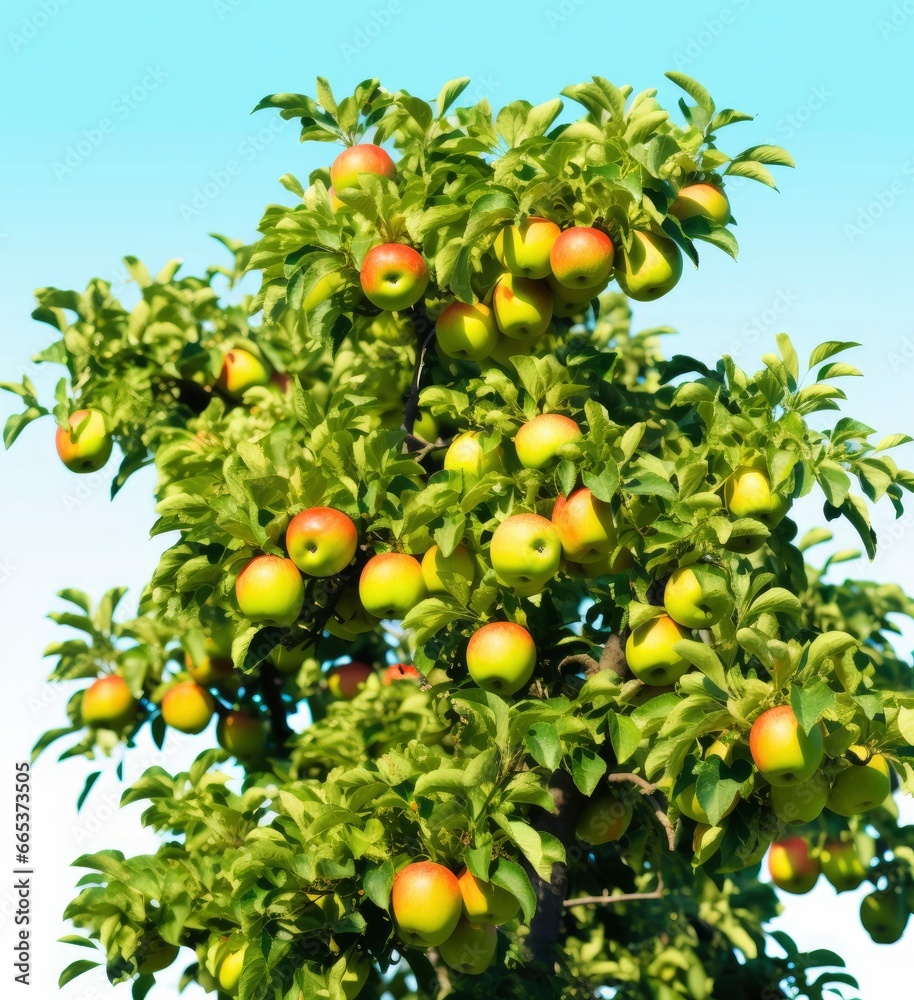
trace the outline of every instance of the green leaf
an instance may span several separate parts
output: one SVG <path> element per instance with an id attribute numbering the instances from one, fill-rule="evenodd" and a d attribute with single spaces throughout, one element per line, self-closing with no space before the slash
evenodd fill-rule
<path id="1" fill-rule="evenodd" d="M 378 866 L 368 869 L 362 878 L 362 887 L 370 900 L 382 910 L 387 910 L 390 902 L 390 895 L 395 873 L 393 863 L 388 860 Z"/>
<path id="2" fill-rule="evenodd" d="M 795 685 L 791 689 L 790 698 L 791 706 L 803 730 L 808 734 L 819 721 L 825 713 L 833 708 L 836 702 L 836 694 L 827 684 L 824 680 L 820 679 L 803 687 Z"/>
<path id="3" fill-rule="evenodd" d="M 741 161 L 735 163 L 731 162 L 726 169 L 725 173 L 729 176 L 741 176 L 764 184 L 776 190 L 777 190 L 776 184 L 773 177 L 766 167 L 760 163 L 753 161 Z"/>
<path id="4" fill-rule="evenodd" d="M 709 117 L 714 113 L 715 105 L 708 91 L 695 80 L 683 73 L 675 71 L 668 71 L 664 75 L 693 98 L 698 106 L 707 113 Z"/>
<path id="5" fill-rule="evenodd" d="M 81 959 L 70 964 L 61 974 L 58 981 L 58 988 L 62 988 L 74 979 L 88 971 L 101 965 L 100 962 Z"/>
<path id="6" fill-rule="evenodd" d="M 538 764 L 552 771 L 556 770 L 561 762 L 562 752 L 562 745 L 555 725 L 551 723 L 537 723 L 530 727 L 524 738 L 525 748 Z"/>
<path id="7" fill-rule="evenodd" d="M 791 155 L 784 148 L 774 145 L 765 144 L 755 146 L 745 150 L 733 158 L 733 162 L 750 161 L 772 165 L 776 165 L 794 168 L 795 163 Z"/>
<path id="8" fill-rule="evenodd" d="M 518 900 L 521 906 L 525 922 L 529 923 L 535 913 L 536 907 L 536 897 L 527 874 L 521 866 L 515 862 L 502 858 L 499 862 L 497 867 L 490 880 L 494 884 L 506 890 Z"/>
<path id="9" fill-rule="evenodd" d="M 454 102 L 466 88 L 470 82 L 470 77 L 461 77 L 447 82 L 442 88 L 437 99 L 437 105 L 439 117 L 443 117 Z"/>
<path id="10" fill-rule="evenodd" d="M 816 346 L 811 353 L 808 366 L 811 369 L 830 357 L 861 345 L 856 342 L 826 341 Z"/>
<path id="11" fill-rule="evenodd" d="M 583 794 L 589 797 L 594 791 L 607 770 L 607 763 L 597 754 L 588 748 L 579 746 L 573 750 L 571 760 L 572 766 L 571 770 L 574 783 Z"/>
<path id="12" fill-rule="evenodd" d="M 802 606 L 798 598 L 789 591 L 783 588 L 775 587 L 763 593 L 752 602 L 744 617 L 744 621 L 751 621 L 766 613 L 770 614 L 777 613 L 786 614 L 795 620 L 800 621 L 802 617 Z"/>
<path id="13" fill-rule="evenodd" d="M 642 734 L 638 725 L 631 717 L 622 715 L 615 712 L 610 712 L 607 718 L 610 739 L 617 762 L 621 764 L 630 758 L 636 751 L 642 739 Z"/>
<path id="14" fill-rule="evenodd" d="M 690 663 L 701 671 L 718 689 L 722 695 L 726 695 L 728 688 L 725 671 L 722 663 L 714 650 L 703 642 L 685 639 L 677 642 L 674 647 L 675 652 L 682 656 Z"/>

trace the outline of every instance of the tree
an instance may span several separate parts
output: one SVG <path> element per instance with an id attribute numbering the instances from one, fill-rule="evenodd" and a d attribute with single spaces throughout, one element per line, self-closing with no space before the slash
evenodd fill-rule
<path id="1" fill-rule="evenodd" d="M 140 467 L 156 464 L 157 534 L 175 532 L 132 621 L 117 621 L 118 589 L 99 601 L 69 589 L 55 620 L 84 634 L 50 647 L 58 682 L 121 676 L 137 705 L 83 716 L 83 685 L 68 702 L 69 724 L 41 735 L 35 753 L 66 737 L 64 756 L 127 753 L 144 726 L 160 746 L 170 738 L 161 703 L 175 691 L 169 718 L 193 732 L 215 711 L 221 748 L 204 748 L 186 774 L 151 767 L 122 797 L 148 803 L 142 822 L 164 835 L 157 854 L 129 859 L 114 849 L 78 859 L 88 872 L 66 914 L 102 956 L 112 983 L 135 979 L 134 998 L 146 996 L 162 966 L 184 961 L 184 979 L 238 998 L 591 997 L 606 985 L 625 998 L 822 996 L 825 988 L 855 983 L 833 952 L 803 953 L 782 933 L 772 955 L 763 925 L 780 905 L 758 870 L 771 842 L 801 836 L 814 860 L 837 843 L 855 844 L 877 893 L 865 917 L 879 939 L 891 937 L 914 907 L 914 833 L 898 826 L 891 797 L 851 818 L 824 807 L 830 785 L 877 771 L 896 787 L 914 791 L 914 696 L 909 665 L 892 651 L 893 615 L 914 616 L 914 603 L 899 588 L 824 577 L 848 552 L 811 565 L 804 552 L 832 536 L 819 528 L 799 540 L 789 507 L 798 497 L 821 492 L 826 522 L 846 517 L 874 555 L 868 505 L 887 497 L 898 513 L 914 479 L 888 456 L 906 435 L 872 441 L 874 430 L 844 415 L 823 432 L 807 421 L 845 397 L 831 381 L 860 372 L 838 356 L 856 345 L 829 341 L 814 349 L 805 373 L 786 334 L 753 375 L 733 363 L 660 356 L 661 328 L 633 334 L 628 298 L 656 298 L 675 283 L 700 241 L 737 255 L 724 185 L 733 176 L 774 184 L 769 166 L 793 166 L 785 150 L 762 144 L 730 157 L 717 147 L 718 133 L 750 116 L 717 107 L 698 82 L 669 73 L 686 94 L 677 125 L 650 90 L 637 95 L 599 78 L 563 91 L 585 114 L 557 125 L 564 103 L 454 106 L 468 80 L 448 82 L 434 105 L 367 80 L 339 103 L 321 78 L 316 97 L 277 93 L 257 105 L 302 122 L 302 140 L 341 141 L 350 151 L 335 171 L 281 179 L 296 204 L 266 208 L 254 246 L 217 236 L 234 260 L 199 277 L 180 277 L 174 261 L 153 277 L 135 257 L 126 259 L 141 298 L 129 309 L 98 279 L 83 292 L 39 289 L 34 315 L 59 337 L 37 360 L 68 366 L 50 413 L 94 468 L 108 432 L 122 454 L 111 495 Z M 30 421 L 49 413 L 28 380 L 5 384 L 25 405 L 6 425 L 7 447 Z M 755 720 L 784 707 L 801 759 L 787 767 L 791 747 Z M 216 289 L 259 270 L 261 291 L 228 305 Z M 477 643 L 487 690 L 472 682 L 465 653 L 474 634 L 498 621 Z M 81 958 L 61 974 L 66 982 L 97 963 Z M 313 722 L 295 730 L 289 717 L 305 704 Z M 304 510 L 294 544 L 287 548 L 286 528 Z M 523 426 L 528 439 L 519 458 L 512 443 Z M 605 287 L 611 271 L 628 296 Z"/>

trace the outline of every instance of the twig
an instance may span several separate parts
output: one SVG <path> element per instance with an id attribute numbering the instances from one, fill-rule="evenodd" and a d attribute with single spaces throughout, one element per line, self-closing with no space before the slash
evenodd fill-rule
<path id="1" fill-rule="evenodd" d="M 599 896 L 585 896 L 565 900 L 563 906 L 568 907 L 583 905 L 604 905 L 656 899 L 662 898 L 664 891 L 663 877 L 659 877 L 657 888 L 650 892 L 646 892 L 612 895 L 605 893 Z"/>
<path id="2" fill-rule="evenodd" d="M 632 783 L 641 789 L 652 808 L 656 817 L 666 832 L 668 847 L 672 852 L 675 848 L 675 830 L 671 823 L 663 805 L 660 800 L 656 797 L 657 787 L 638 775 L 631 773 L 618 772 L 607 775 L 607 781 L 611 783 Z"/>
<path id="3" fill-rule="evenodd" d="M 600 657 L 598 670 L 610 670 L 622 678 L 628 677 L 629 672 L 622 641 L 619 635 L 612 632 L 607 639 Z"/>
<path id="4" fill-rule="evenodd" d="M 413 376 L 404 409 L 402 428 L 406 431 L 408 436 L 416 440 L 413 434 L 413 430 L 418 413 L 418 402 L 422 376 L 427 352 L 435 333 L 435 326 L 432 322 L 423 302 L 412 309 L 410 316 L 410 321 L 416 333 L 416 355 Z M 411 450 L 407 443 L 407 450 Z"/>
<path id="5" fill-rule="evenodd" d="M 573 654 L 566 657 L 560 661 L 557 668 L 560 673 L 570 666 L 575 665 L 583 668 L 588 676 L 595 673 L 599 672 L 600 666 L 597 660 L 587 654 Z"/>

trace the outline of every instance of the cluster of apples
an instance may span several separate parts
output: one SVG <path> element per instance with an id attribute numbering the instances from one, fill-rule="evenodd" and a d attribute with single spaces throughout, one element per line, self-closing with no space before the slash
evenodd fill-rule
<path id="1" fill-rule="evenodd" d="M 856 842 L 845 839 L 829 839 L 816 851 L 805 837 L 797 836 L 773 843 L 768 858 L 768 869 L 773 884 L 783 891 L 801 895 L 810 892 L 822 874 L 838 893 L 855 890 L 870 876 L 870 867 L 874 854 L 874 845 L 869 837 L 858 837 Z M 891 886 L 865 895 L 860 904 L 860 921 L 874 942 L 881 944 L 893 944 L 901 938 L 908 922 L 909 912 L 901 892 Z"/>
<path id="2" fill-rule="evenodd" d="M 466 868 L 457 876 L 448 868 L 435 862 L 420 861 L 408 864 L 395 875 L 391 895 L 391 911 L 399 936 L 408 947 L 422 949 L 436 947 L 442 959 L 455 971 L 470 975 L 482 974 L 492 964 L 497 950 L 497 927 L 514 919 L 520 910 L 519 902 L 511 893 L 492 883 L 478 879 Z"/>

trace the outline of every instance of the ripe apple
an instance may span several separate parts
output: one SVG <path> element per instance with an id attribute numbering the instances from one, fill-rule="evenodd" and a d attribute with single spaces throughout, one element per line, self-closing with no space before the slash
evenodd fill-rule
<path id="1" fill-rule="evenodd" d="M 733 609 L 733 599 L 730 593 L 729 580 L 725 571 L 718 566 L 702 563 L 676 568 L 669 578 L 664 588 L 664 606 L 669 616 L 680 625 L 690 629 L 711 628 Z"/>
<path id="2" fill-rule="evenodd" d="M 179 731 L 188 734 L 197 734 L 203 731 L 209 723 L 215 708 L 215 703 L 209 691 L 192 681 L 178 682 L 166 692 L 161 703 L 161 714 L 166 724 Z"/>
<path id="3" fill-rule="evenodd" d="M 126 681 L 116 674 L 97 678 L 84 692 L 81 707 L 81 714 L 83 723 L 90 726 L 117 730 L 134 720 L 139 706 L 137 701 L 133 696 Z"/>
<path id="4" fill-rule="evenodd" d="M 382 682 L 385 686 L 389 686 L 399 681 L 416 681 L 420 680 L 420 674 L 416 667 L 412 665 L 398 663 L 388 666 L 382 673 Z"/>
<path id="5" fill-rule="evenodd" d="M 673 649 L 679 641 L 689 638 L 689 632 L 669 617 L 664 615 L 643 623 L 630 634 L 626 642 L 625 653 L 627 663 L 633 674 L 646 684 L 654 686 L 673 684 L 690 669 L 690 663 Z"/>
<path id="6" fill-rule="evenodd" d="M 492 300 L 497 326 L 505 336 L 520 340 L 534 340 L 545 334 L 552 318 L 552 293 L 547 283 L 540 280 L 519 277 L 506 273 L 501 276 L 495 286 Z"/>
<path id="7" fill-rule="evenodd" d="M 779 889 L 794 894 L 806 894 L 812 889 L 818 879 L 821 869 L 819 861 L 809 856 L 809 845 L 803 837 L 791 837 L 771 845 L 768 861 L 768 866 L 772 881 Z"/>
<path id="8" fill-rule="evenodd" d="M 249 351 L 242 349 L 233 349 L 226 353 L 221 370 L 216 383 L 220 390 L 234 399 L 240 399 L 247 390 L 253 387 L 267 385 L 270 380 L 270 370 L 262 360 Z"/>
<path id="9" fill-rule="evenodd" d="M 251 621 L 271 621 L 281 625 L 288 625 L 295 621 L 301 612 L 305 594 L 304 584 L 299 570 L 291 560 L 272 555 L 260 555 L 248 562 L 238 575 L 235 586 L 236 599 L 241 613 Z"/>
<path id="10" fill-rule="evenodd" d="M 518 514 L 507 517 L 495 530 L 490 545 L 490 560 L 499 582 L 504 586 L 512 588 L 520 596 L 530 596 L 541 592 L 558 571 L 561 559 L 561 544 L 559 537 L 550 521 L 536 514 Z"/>
<path id="11" fill-rule="evenodd" d="M 99 409 L 80 409 L 68 417 L 68 429 L 57 428 L 55 441 L 57 453 L 65 466 L 72 472 L 81 473 L 92 473 L 101 469 L 109 459 L 112 449 L 112 440 L 107 428 L 106 417 Z"/>
<path id="12" fill-rule="evenodd" d="M 874 754 L 866 764 L 853 764 L 838 773 L 831 788 L 826 805 L 829 810 L 845 817 L 855 816 L 874 809 L 883 804 L 890 793 L 891 784 L 889 764 L 882 754 Z M 865 748 L 851 747 L 851 752 L 856 751 L 861 758 L 867 756 Z"/>
<path id="13" fill-rule="evenodd" d="M 327 300 L 346 282 L 338 270 L 327 274 L 320 278 L 302 301 L 302 310 L 307 312 L 317 307 Z"/>
<path id="14" fill-rule="evenodd" d="M 454 302 L 445 308 L 439 316 L 436 323 L 436 337 L 438 346 L 441 352 L 450 357 L 462 360 L 480 361 L 488 356 L 498 342 L 499 333 L 492 310 L 483 303 L 471 304 L 460 302 Z"/>
<path id="15" fill-rule="evenodd" d="M 814 726 L 809 735 L 802 729 L 792 708 L 786 704 L 766 710 L 756 718 L 750 730 L 750 751 L 755 765 L 770 784 L 784 786 L 797 785 L 808 781 L 818 769 L 823 757 L 823 736 L 819 726 Z"/>
<path id="16" fill-rule="evenodd" d="M 501 925 L 507 923 L 517 915 L 520 909 L 520 903 L 511 893 L 497 885 L 476 878 L 468 869 L 464 869 L 458 879 L 463 902 L 464 915 L 470 922 L 480 922 Z"/>
<path id="17" fill-rule="evenodd" d="M 588 304 L 606 288 L 607 282 L 591 287 L 579 288 L 571 288 L 564 285 L 551 275 L 546 279 L 553 294 L 553 316 L 561 318 L 569 318 L 582 315 Z"/>
<path id="18" fill-rule="evenodd" d="M 396 167 L 393 160 L 383 148 L 371 143 L 363 143 L 348 147 L 337 156 L 330 168 L 330 179 L 335 191 L 341 191 L 347 188 L 359 186 L 359 175 L 363 173 L 373 174 L 383 178 L 392 179 L 396 178 Z"/>
<path id="19" fill-rule="evenodd" d="M 621 247 L 615 255 L 615 276 L 620 288 L 628 297 L 638 301 L 652 301 L 669 292 L 678 282 L 682 273 L 682 258 L 677 245 L 666 237 L 650 232 L 634 230 L 631 249 L 626 253 Z"/>
<path id="20" fill-rule="evenodd" d="M 173 963 L 179 952 L 179 946 L 166 943 L 159 938 L 157 941 L 143 948 L 142 952 L 144 957 L 138 961 L 138 971 L 140 975 L 150 975 L 162 971 Z"/>
<path id="21" fill-rule="evenodd" d="M 239 711 L 231 711 L 219 720 L 217 727 L 217 741 L 221 747 L 240 759 L 257 758 L 261 757 L 266 747 L 267 733 L 262 719 Z"/>
<path id="22" fill-rule="evenodd" d="M 329 507 L 313 507 L 296 514 L 287 528 L 285 540 L 290 559 L 302 572 L 315 577 L 329 577 L 339 573 L 353 560 L 358 542 L 358 534 L 355 524 L 346 514 Z"/>
<path id="23" fill-rule="evenodd" d="M 494 622 L 481 626 L 471 637 L 467 647 L 466 660 L 469 673 L 474 682 L 481 688 L 504 696 L 512 695 L 523 688 L 529 681 L 536 665 L 537 650 L 530 633 L 522 626 L 509 622 Z"/>
<path id="24" fill-rule="evenodd" d="M 383 310 L 396 311 L 409 309 L 423 297 L 429 282 L 428 269 L 422 256 L 413 248 L 404 244 L 389 243 L 376 246 L 367 253 L 363 261 L 360 277 L 362 290 L 371 303 Z"/>
<path id="25" fill-rule="evenodd" d="M 544 413 L 536 416 L 522 425 L 515 436 L 514 443 L 518 458 L 524 467 L 530 469 L 542 469 L 552 463 L 563 446 L 582 439 L 582 433 L 577 423 L 569 417 L 555 413 Z"/>
<path id="26" fill-rule="evenodd" d="M 230 681 L 234 673 L 234 664 L 230 657 L 219 656 L 213 648 L 211 641 L 207 639 L 204 646 L 205 652 L 200 662 L 195 662 L 189 653 L 185 653 L 185 664 L 192 679 L 203 687 L 221 686 Z"/>
<path id="27" fill-rule="evenodd" d="M 556 240 L 550 254 L 551 270 L 556 280 L 567 288 L 578 289 L 592 289 L 606 284 L 613 270 L 614 248 L 611 239 L 603 232 L 591 227 L 577 226 L 563 231 Z"/>
<path id="28" fill-rule="evenodd" d="M 338 699 L 351 700 L 363 689 L 365 683 L 374 672 L 371 666 L 358 662 L 351 662 L 331 668 L 327 676 L 327 687 L 331 694 Z"/>
<path id="29" fill-rule="evenodd" d="M 395 875 L 391 895 L 391 908 L 400 936 L 406 943 L 426 947 L 438 947 L 451 936 L 460 920 L 464 908 L 460 887 L 456 877 L 450 870 L 437 863 L 425 861 L 408 864 Z"/>
<path id="30" fill-rule="evenodd" d="M 397 620 L 404 618 L 408 612 L 428 595 L 420 563 L 414 556 L 392 552 L 372 556 L 362 570 L 359 582 L 359 597 L 366 611 L 378 618 Z"/>
<path id="31" fill-rule="evenodd" d="M 421 564 L 423 576 L 429 595 L 450 593 L 441 575 L 456 577 L 465 581 L 468 585 L 472 585 L 475 575 L 475 561 L 472 555 L 463 544 L 458 544 L 450 555 L 443 556 L 438 546 L 434 544 L 424 555 Z"/>
<path id="32" fill-rule="evenodd" d="M 438 946 L 438 950 L 441 957 L 449 967 L 457 972 L 468 975 L 481 975 L 492 965 L 497 949 L 497 928 L 491 923 L 479 924 L 473 923 L 462 917 L 456 928 L 448 938 Z"/>
<path id="33" fill-rule="evenodd" d="M 822 872 L 838 893 L 857 889 L 867 877 L 870 862 L 873 856 L 871 851 L 866 860 L 860 856 L 855 841 L 828 840 L 820 854 Z"/>
<path id="34" fill-rule="evenodd" d="M 244 958 L 247 946 L 243 945 L 238 951 L 228 954 L 220 964 L 218 975 L 218 982 L 221 989 L 230 994 L 234 994 L 239 985 L 243 968 Z"/>
<path id="35" fill-rule="evenodd" d="M 777 817 L 784 822 L 792 824 L 803 824 L 811 822 L 819 816 L 825 807 L 830 790 L 830 786 L 821 771 L 816 771 L 809 780 L 790 786 L 771 786 L 771 805 Z"/>
<path id="36" fill-rule="evenodd" d="M 561 542 L 564 557 L 578 564 L 596 563 L 608 557 L 617 545 L 617 537 L 610 505 L 594 496 L 590 489 L 582 488 L 571 493 L 567 499 L 560 494 L 552 510 L 551 520 Z"/>
<path id="37" fill-rule="evenodd" d="M 466 432 L 454 438 L 445 454 L 443 466 L 445 470 L 463 473 L 470 476 L 479 477 L 489 472 L 503 472 L 503 455 L 500 447 L 487 450 L 483 448 L 481 435 L 477 432 Z"/>
<path id="38" fill-rule="evenodd" d="M 697 183 L 683 186 L 669 208 L 669 214 L 681 220 L 697 217 L 701 217 L 718 225 L 724 226 L 730 221 L 731 213 L 730 205 L 726 195 L 719 186 L 708 183 Z"/>
<path id="39" fill-rule="evenodd" d="M 500 263 L 513 275 L 526 278 L 539 279 L 547 277 L 551 270 L 550 255 L 553 245 L 560 234 L 560 229 L 555 223 L 538 216 L 531 216 L 519 225 L 511 225 L 500 230 L 496 237 L 494 251 Z"/>
<path id="40" fill-rule="evenodd" d="M 865 896 L 861 903 L 860 910 L 861 923 L 875 944 L 893 944 L 901 938 L 908 922 L 909 912 L 901 893 L 889 890 L 875 892 Z"/>
<path id="41" fill-rule="evenodd" d="M 788 501 L 771 491 L 770 480 L 764 471 L 750 466 L 739 466 L 724 487 L 724 497 L 730 514 L 737 518 L 752 518 L 760 521 L 770 528 L 775 526 L 785 515 L 789 505 Z"/>
<path id="42" fill-rule="evenodd" d="M 359 635 L 369 632 L 376 628 L 379 623 L 379 619 L 368 613 L 363 606 L 358 594 L 358 586 L 354 584 L 344 588 L 335 605 L 332 617 L 327 621 L 325 628 L 328 633 L 341 639 L 352 640 Z"/>
<path id="43" fill-rule="evenodd" d="M 576 838 L 586 843 L 595 846 L 617 841 L 626 833 L 633 815 L 633 808 L 630 800 L 611 792 L 600 792 L 588 799 L 581 810 L 576 828 Z"/>

